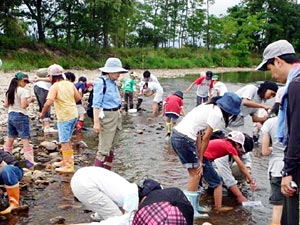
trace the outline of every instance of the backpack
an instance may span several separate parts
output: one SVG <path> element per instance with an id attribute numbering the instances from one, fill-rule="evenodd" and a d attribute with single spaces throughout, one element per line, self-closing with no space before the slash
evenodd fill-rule
<path id="1" fill-rule="evenodd" d="M 93 102 L 93 89 L 92 89 L 89 96 L 88 100 L 87 109 L 86 111 L 88 116 L 89 117 L 93 119 L 93 106 L 92 108 Z M 103 83 L 103 95 L 105 95 L 106 91 L 106 83 L 105 79 L 101 76 L 100 78 L 102 79 Z"/>

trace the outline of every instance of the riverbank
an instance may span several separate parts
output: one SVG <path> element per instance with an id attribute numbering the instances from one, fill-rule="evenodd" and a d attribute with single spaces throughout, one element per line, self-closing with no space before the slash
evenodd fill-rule
<path id="1" fill-rule="evenodd" d="M 189 74 L 189 75 L 193 75 L 200 74 L 201 71 L 205 71 L 210 70 L 214 73 L 238 72 L 244 72 L 253 71 L 256 69 L 252 68 L 230 67 L 217 67 L 215 68 L 202 68 L 180 69 L 149 69 L 150 72 L 156 76 L 162 78 L 169 78 L 182 77 Z M 82 76 L 86 76 L 89 80 L 93 81 L 98 75 L 99 74 L 99 70 L 67 70 L 65 71 L 70 71 L 74 73 L 77 77 Z M 0 70 L 0 74 L 1 80 L 2 80 L 1 85 L 3 85 L 3 81 L 2 78 L 9 79 L 15 75 L 16 71 L 5 72 L 1 71 Z M 142 74 L 146 69 L 145 70 L 137 69 L 132 69 L 137 75 L 141 76 Z M 29 71 L 31 72 L 26 73 L 31 77 L 29 78 L 33 78 L 36 72 L 37 71 Z"/>

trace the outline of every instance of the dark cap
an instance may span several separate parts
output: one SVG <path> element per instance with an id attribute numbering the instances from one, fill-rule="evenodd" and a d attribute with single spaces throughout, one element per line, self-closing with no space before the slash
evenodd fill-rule
<path id="1" fill-rule="evenodd" d="M 141 199 L 146 196 L 151 192 L 155 190 L 163 189 L 162 188 L 162 187 L 159 182 L 156 181 L 151 179 L 146 179 L 143 181 L 143 185 L 140 187 L 139 188 L 139 199 Z"/>
<path id="2" fill-rule="evenodd" d="M 22 72 L 19 72 L 15 74 L 15 78 L 19 81 L 23 80 L 24 82 L 29 83 L 29 79 L 28 75 Z"/>
<path id="3" fill-rule="evenodd" d="M 206 78 L 212 79 L 213 75 L 212 71 L 207 71 L 206 74 Z"/>
<path id="4" fill-rule="evenodd" d="M 181 91 L 177 91 L 173 94 L 181 98 L 182 100 L 183 98 L 183 92 Z"/>
<path id="5" fill-rule="evenodd" d="M 193 225 L 193 216 L 194 212 L 193 208 L 191 204 L 181 190 L 177 188 L 167 188 L 160 190 L 156 190 L 150 193 L 144 201 L 140 204 L 139 209 L 136 213 L 133 220 L 132 225 L 150 225 L 148 224 L 157 225 Z"/>

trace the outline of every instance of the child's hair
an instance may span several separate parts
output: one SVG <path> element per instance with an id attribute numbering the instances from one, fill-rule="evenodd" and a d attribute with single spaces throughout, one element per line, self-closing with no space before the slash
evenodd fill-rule
<path id="1" fill-rule="evenodd" d="M 17 90 L 18 85 L 18 81 L 16 77 L 14 77 L 11 81 L 9 85 L 7 92 L 6 90 L 6 94 L 8 101 L 8 105 L 14 105 L 15 98 L 15 94 Z"/>
<path id="2" fill-rule="evenodd" d="M 78 78 L 78 82 L 81 82 L 86 83 L 87 82 L 87 78 L 83 76 L 82 76 Z"/>
<path id="3" fill-rule="evenodd" d="M 237 117 L 237 115 L 233 115 L 225 111 L 220 107 L 219 107 L 221 110 L 223 117 L 223 118 L 225 122 L 225 126 L 226 128 L 229 124 L 231 122 L 235 121 Z M 215 96 L 217 97 L 212 97 L 210 101 L 211 102 L 206 103 L 209 104 L 217 105 L 217 103 L 216 103 L 218 99 L 219 99 L 223 96 Z"/>
<path id="4" fill-rule="evenodd" d="M 66 72 L 64 73 L 66 78 L 66 79 L 72 82 L 75 82 L 76 78 L 75 74 L 71 72 Z"/>

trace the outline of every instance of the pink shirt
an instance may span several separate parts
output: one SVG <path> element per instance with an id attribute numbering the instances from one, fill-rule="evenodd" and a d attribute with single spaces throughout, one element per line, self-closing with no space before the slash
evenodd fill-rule
<path id="1" fill-rule="evenodd" d="M 229 140 L 225 139 L 215 139 L 210 141 L 209 142 L 209 143 L 204 154 L 204 157 L 208 158 L 207 159 L 212 161 L 218 158 L 222 157 L 226 155 L 234 155 L 238 156 L 238 152 L 234 147 Z"/>

